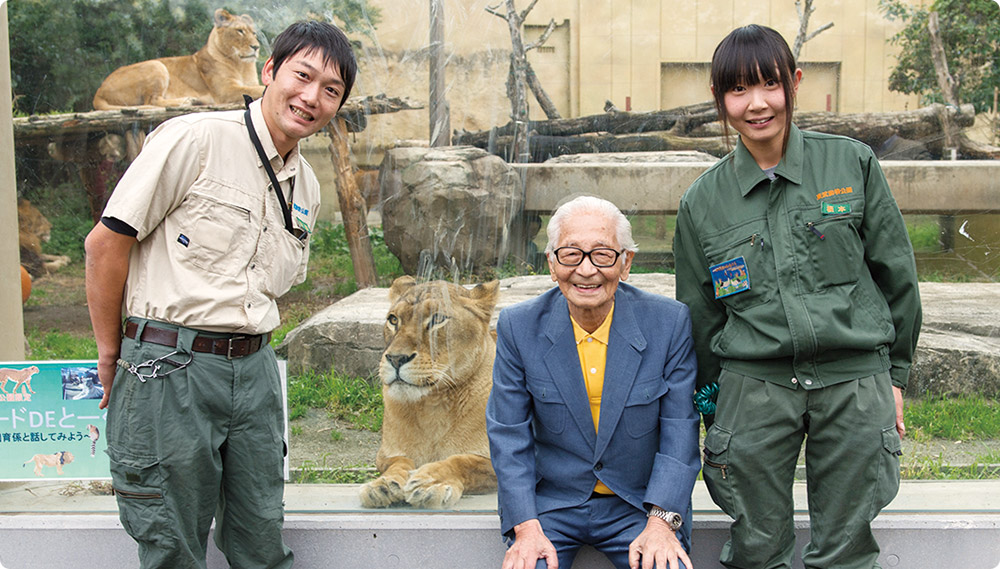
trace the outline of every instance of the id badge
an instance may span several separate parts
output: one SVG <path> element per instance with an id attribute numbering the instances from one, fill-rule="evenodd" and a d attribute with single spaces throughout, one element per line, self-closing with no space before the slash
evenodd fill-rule
<path id="1" fill-rule="evenodd" d="M 735 294 L 750 290 L 750 283 L 747 265 L 743 256 L 735 258 L 710 267 L 711 274 L 715 292 L 715 298 L 718 299 Z"/>

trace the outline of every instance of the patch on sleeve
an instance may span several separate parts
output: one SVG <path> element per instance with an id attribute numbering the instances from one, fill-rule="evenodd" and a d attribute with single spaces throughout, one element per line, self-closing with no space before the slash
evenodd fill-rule
<path id="1" fill-rule="evenodd" d="M 750 290 L 750 281 L 747 266 L 743 256 L 735 258 L 710 267 L 715 293 L 715 298 L 717 299 Z"/>
<path id="2" fill-rule="evenodd" d="M 179 234 L 177 241 L 185 247 L 188 247 L 190 242 L 189 238 L 185 235 L 183 234 Z"/>

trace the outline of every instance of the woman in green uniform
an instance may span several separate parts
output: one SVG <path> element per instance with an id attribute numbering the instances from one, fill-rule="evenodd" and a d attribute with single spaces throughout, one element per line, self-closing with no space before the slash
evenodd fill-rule
<path id="1" fill-rule="evenodd" d="M 711 67 L 712 93 L 728 139 L 731 128 L 739 134 L 734 150 L 696 180 L 680 202 L 675 239 L 677 298 L 690 306 L 699 367 L 696 403 L 709 426 L 704 445 L 704 477 L 714 501 L 735 520 L 720 559 L 727 568 L 791 568 L 794 545 L 792 485 L 801 445 L 805 446 L 811 536 L 801 555 L 806 568 L 873 569 L 880 551 L 871 531 L 871 520 L 897 494 L 899 479 L 900 436 L 904 434 L 902 399 L 920 327 L 921 311 L 913 254 L 901 215 L 871 148 L 847 137 L 800 131 L 791 121 L 795 97 L 802 76 L 784 39 L 771 28 L 752 25 L 733 30 L 717 47 Z"/>

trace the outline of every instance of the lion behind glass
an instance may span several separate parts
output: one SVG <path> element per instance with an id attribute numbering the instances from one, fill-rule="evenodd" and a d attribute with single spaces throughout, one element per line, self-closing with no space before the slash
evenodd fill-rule
<path id="1" fill-rule="evenodd" d="M 104 81 L 98 89 L 93 101 L 96 110 L 112 110 L 127 107 L 143 108 L 213 104 L 241 103 L 243 93 L 259 99 L 265 89 L 260 83 L 256 65 L 259 48 L 253 21 L 247 14 L 237 16 L 219 8 L 214 15 L 214 26 L 204 47 L 194 54 L 143 61 L 116 69 Z"/>
<path id="2" fill-rule="evenodd" d="M 420 508 L 448 508 L 454 506 L 462 495 L 490 492 L 496 489 L 496 479 L 489 457 L 489 449 L 485 426 L 485 408 L 492 384 L 492 367 L 495 354 L 495 337 L 488 328 L 498 296 L 499 281 L 479 285 L 472 289 L 441 281 L 419 284 L 410 276 L 397 278 L 390 288 L 390 308 L 383 331 L 387 347 L 380 361 L 379 374 L 383 384 L 384 414 L 381 445 L 375 462 L 382 476 L 361 487 L 361 504 L 369 508 L 408 504 Z"/>

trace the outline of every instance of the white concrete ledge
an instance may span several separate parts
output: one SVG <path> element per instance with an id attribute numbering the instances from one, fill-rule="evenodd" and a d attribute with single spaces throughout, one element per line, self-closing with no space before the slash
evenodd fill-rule
<path id="1" fill-rule="evenodd" d="M 363 511 L 357 499 L 357 485 L 287 485 L 285 535 L 296 556 L 298 568 L 432 569 L 473 568 L 498 568 L 505 548 L 500 539 L 494 495 L 465 497 L 457 510 L 445 512 L 415 512 L 411 510 Z M 1000 481 L 904 482 L 899 495 L 875 522 L 876 534 L 882 546 L 881 564 L 882 568 L 923 569 L 935 567 L 961 567 L 965 569 L 996 569 L 1000 564 Z M 48 483 L 27 488 L 4 485 L 0 507 L 10 513 L 0 514 L 0 542 L 9 545 L 0 549 L 0 566 L 10 569 L 59 567 L 81 569 L 136 566 L 136 546 L 120 527 L 113 496 L 61 496 L 53 490 L 61 483 Z M 717 556 L 728 535 L 729 518 L 717 511 L 700 481 L 693 495 L 695 514 L 692 559 L 698 569 L 719 567 Z M 796 532 L 799 548 L 809 539 L 804 484 L 795 484 Z M 611 564 L 593 550 L 585 548 L 572 569 L 609 569 Z M 210 544 L 208 569 L 226 568 L 223 556 Z M 76 513 L 54 510 L 61 504 Z"/>
<path id="2" fill-rule="evenodd" d="M 519 164 L 512 166 L 519 170 L 525 185 L 525 211 L 544 214 L 551 213 L 561 200 L 571 194 L 588 194 L 601 196 L 613 202 L 627 213 L 676 213 L 681 196 L 694 180 L 713 164 L 702 162 L 673 163 L 591 163 Z M 925 214 L 991 212 L 996 210 L 996 192 L 1000 178 L 1000 161 L 979 160 L 975 161 L 882 161 L 881 165 L 900 208 L 904 213 Z"/>

